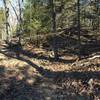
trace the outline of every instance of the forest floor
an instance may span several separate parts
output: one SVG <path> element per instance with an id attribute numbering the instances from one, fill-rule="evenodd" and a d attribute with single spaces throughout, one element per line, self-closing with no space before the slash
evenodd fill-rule
<path id="1" fill-rule="evenodd" d="M 77 60 L 77 56 L 73 55 L 64 55 L 61 60 L 57 61 L 53 61 L 53 59 L 49 59 L 51 55 L 47 56 L 46 55 L 50 53 L 46 51 L 38 48 L 32 49 L 30 48 L 27 52 L 23 52 L 18 59 L 16 56 L 11 56 L 15 54 L 11 51 L 6 51 L 8 52 L 2 51 L 0 54 L 0 100 L 100 100 L 100 54 L 94 55 L 85 59 L 79 60 Z M 30 51 L 31 53 L 28 52 Z"/>

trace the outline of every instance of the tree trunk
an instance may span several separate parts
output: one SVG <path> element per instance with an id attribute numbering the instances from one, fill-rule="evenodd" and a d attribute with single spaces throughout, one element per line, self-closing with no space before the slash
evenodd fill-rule
<path id="1" fill-rule="evenodd" d="M 78 26 L 77 24 L 78 28 L 77 26 L 78 30 L 78 40 L 79 52 L 79 57 L 81 53 L 81 45 L 80 32 L 80 0 L 77 0 L 77 12 L 78 22 Z"/>
<path id="2" fill-rule="evenodd" d="M 5 36 L 7 41 L 9 41 L 9 25 L 8 21 L 9 13 L 9 9 L 7 8 L 7 4 L 6 0 L 3 0 L 3 2 L 5 10 L 5 21 L 6 27 L 5 25 L 6 29 L 6 35 Z"/>
<path id="3" fill-rule="evenodd" d="M 51 10 L 52 23 L 52 32 L 55 33 L 56 33 L 56 14 L 53 0 L 50 0 Z M 53 38 L 53 43 L 52 47 L 54 54 L 55 61 L 56 60 L 58 60 L 58 49 L 56 45 L 56 38 L 55 40 L 56 37 Z"/>
<path id="4" fill-rule="evenodd" d="M 22 1 L 18 0 L 19 10 L 19 25 L 18 34 L 15 34 L 19 36 L 19 43 L 21 43 L 21 37 L 20 37 L 22 29 L 22 13 L 21 2 Z"/>

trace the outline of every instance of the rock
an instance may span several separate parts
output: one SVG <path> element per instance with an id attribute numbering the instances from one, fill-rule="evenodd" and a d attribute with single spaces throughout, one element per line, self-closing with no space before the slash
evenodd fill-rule
<path id="1" fill-rule="evenodd" d="M 88 82 L 89 85 L 92 85 L 94 81 L 93 81 L 92 77 Z"/>
<path id="2" fill-rule="evenodd" d="M 90 90 L 93 90 L 93 86 L 94 80 L 92 78 L 88 81 L 89 87 L 90 85 Z"/>
<path id="3" fill-rule="evenodd" d="M 33 85 L 33 84 L 35 81 L 35 79 L 27 79 L 26 81 L 29 85 Z"/>

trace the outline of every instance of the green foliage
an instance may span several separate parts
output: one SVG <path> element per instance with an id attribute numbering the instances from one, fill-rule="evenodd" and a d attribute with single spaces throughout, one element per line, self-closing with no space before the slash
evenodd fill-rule
<path id="1" fill-rule="evenodd" d="M 25 22 L 24 27 L 25 31 L 27 32 L 27 31 L 31 33 L 31 34 L 35 34 L 39 32 L 44 33 L 45 33 L 50 31 L 50 23 L 49 8 L 48 10 L 47 6 L 43 6 L 42 2 L 38 1 L 40 0 L 36 1 L 38 0 L 32 1 L 34 0 L 30 1 L 32 0 L 27 0 L 27 2 L 25 6 L 24 15 L 24 24 Z"/>
<path id="2" fill-rule="evenodd" d="M 50 0 L 26 0 L 26 3 L 24 9 L 24 27 L 23 25 L 25 32 L 26 36 L 31 38 L 32 39 L 33 39 L 39 35 L 43 35 L 43 37 L 49 35 L 49 33 L 51 33 L 53 19 L 52 18 L 52 5 L 50 4 Z M 56 31 L 61 30 L 69 28 L 69 29 L 78 26 L 78 8 L 77 0 L 54 0 L 53 3 L 54 8 L 54 12 L 56 16 L 55 20 L 56 24 Z M 90 2 L 84 1 L 84 2 L 80 0 L 80 28 L 87 30 L 88 29 L 92 31 L 94 30 L 92 29 L 98 30 L 94 27 L 96 27 L 98 28 L 100 23 L 99 22 L 99 18 L 98 16 L 100 12 L 97 8 L 96 5 L 97 2 Z M 77 30 L 71 32 L 67 32 L 67 34 L 75 34 L 75 31 L 77 31 L 78 33 L 78 28 L 75 29 Z M 83 34 L 82 32 L 81 35 Z M 38 37 L 37 39 L 39 39 Z M 77 35 L 78 37 L 78 34 Z"/>

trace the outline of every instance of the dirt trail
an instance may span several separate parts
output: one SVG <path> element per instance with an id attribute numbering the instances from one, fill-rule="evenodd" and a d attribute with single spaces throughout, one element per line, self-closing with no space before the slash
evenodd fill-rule
<path id="1" fill-rule="evenodd" d="M 21 58 L 19 59 L 8 57 L 3 54 L 0 53 L 0 100 L 99 100 L 100 98 L 100 75 L 99 71 L 100 71 L 99 65 L 100 63 L 100 59 L 98 58 L 97 58 L 90 60 L 83 60 L 72 63 L 68 63 L 56 62 L 51 62 L 47 60 L 32 58 L 21 55 Z"/>

